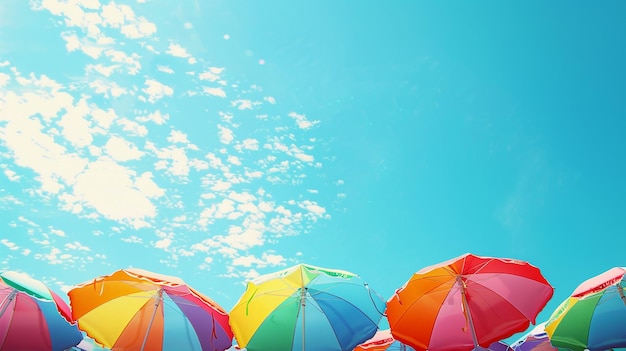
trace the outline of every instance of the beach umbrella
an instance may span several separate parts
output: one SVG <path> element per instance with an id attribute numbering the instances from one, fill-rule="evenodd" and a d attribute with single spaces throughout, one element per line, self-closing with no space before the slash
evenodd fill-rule
<path id="1" fill-rule="evenodd" d="M 356 347 L 353 351 L 414 351 L 414 349 L 394 339 L 389 329 L 385 329 L 383 330 L 379 330 L 372 338 L 361 344 Z"/>
<path id="2" fill-rule="evenodd" d="M 545 322 L 539 324 L 515 342 L 510 345 L 510 351 L 558 351 L 558 349 L 552 345 L 547 333 L 545 331 Z"/>
<path id="3" fill-rule="evenodd" d="M 467 351 L 480 347 L 485 348 L 496 342 L 526 330 L 553 295 L 553 288 L 542 275 L 538 268 L 524 261 L 502 258 L 476 256 L 472 254 L 465 254 L 448 261 L 424 268 L 413 275 L 387 302 L 387 317 L 394 338 L 420 351 Z"/>
<path id="4" fill-rule="evenodd" d="M 559 305 L 546 322 L 545 330 L 554 346 L 561 348 L 565 348 L 575 351 L 588 350 L 592 351 L 626 347 L 626 298 L 623 291 L 626 286 L 625 269 L 621 267 L 615 267 L 603 273 L 584 282 L 576 288 L 572 294 Z"/>
<path id="5" fill-rule="evenodd" d="M 238 345 L 248 351 L 352 351 L 355 347 L 373 336 L 383 315 L 385 305 L 384 300 L 356 275 L 347 271 L 324 268 L 305 264 L 300 264 L 277 272 L 261 276 L 247 284 L 246 290 L 230 312 L 230 322 Z"/>
<path id="6" fill-rule="evenodd" d="M 34 279 L 25 274 L 12 271 L 6 271 L 0 274 L 0 350 L 5 351 L 28 350 L 43 350 L 62 351 L 78 344 L 81 340 L 82 336 L 76 325 L 71 323 L 70 308 L 64 300 L 40 281 Z"/>
<path id="7" fill-rule="evenodd" d="M 79 328 L 100 344 L 113 350 L 172 350 L 223 351 L 232 345 L 232 333 L 228 321 L 228 315 L 225 310 L 212 300 L 189 286 L 180 278 L 163 275 L 139 269 L 122 269 L 75 286 L 68 292 L 73 317 L 78 323 Z"/>
<path id="8" fill-rule="evenodd" d="M 483 348 L 479 346 L 473 349 L 476 351 L 510 351 L 509 346 L 505 342 L 501 341 L 498 341 L 493 343 L 486 348 Z"/>

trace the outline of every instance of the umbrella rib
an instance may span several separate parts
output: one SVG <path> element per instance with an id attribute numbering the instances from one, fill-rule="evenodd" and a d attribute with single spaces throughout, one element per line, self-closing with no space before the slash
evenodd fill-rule
<path id="1" fill-rule="evenodd" d="M 374 321 L 365 313 L 357 306 L 350 301 L 340 297 L 338 297 L 335 299 L 317 299 L 313 298 L 313 295 L 309 294 L 314 302 L 317 300 L 325 300 L 327 301 L 332 300 L 337 301 L 335 300 L 340 300 L 347 304 L 351 305 L 355 310 L 360 311 L 362 315 L 366 317 L 373 325 L 377 325 L 378 323 Z M 323 309 L 316 303 L 312 305 L 317 307 L 318 311 L 322 313 L 328 322 L 329 325 L 332 325 L 332 323 Z M 341 345 L 339 338 L 334 328 L 331 328 L 335 336 L 338 345 Z M 330 294 L 329 291 L 325 293 Z M 354 284 L 357 285 L 359 284 Z M 337 295 L 332 295 L 335 296 Z"/>

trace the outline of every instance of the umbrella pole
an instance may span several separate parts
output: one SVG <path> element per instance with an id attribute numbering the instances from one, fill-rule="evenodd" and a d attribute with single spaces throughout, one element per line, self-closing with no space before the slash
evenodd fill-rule
<path id="1" fill-rule="evenodd" d="M 154 305 L 155 307 L 153 313 L 149 322 L 148 326 L 140 351 L 143 351 L 145 346 L 147 342 L 148 336 L 152 326 L 159 305 L 162 299 L 163 289 L 159 289 L 158 296 L 156 303 Z"/>
<path id="2" fill-rule="evenodd" d="M 9 305 L 14 298 L 17 294 L 17 290 L 16 289 L 12 289 L 11 293 L 7 296 L 5 298 L 0 304 L 2 306 L 2 310 L 0 312 L 0 317 L 5 313 Z"/>
<path id="3" fill-rule="evenodd" d="M 302 288 L 301 291 L 301 297 L 302 317 L 302 350 L 305 351 L 306 348 L 305 344 L 305 317 L 306 297 L 306 288 Z"/>
<path id="4" fill-rule="evenodd" d="M 456 279 L 461 291 L 462 302 L 465 316 L 466 316 L 472 336 L 475 348 L 479 347 L 478 343 L 476 333 L 475 331 L 471 314 L 469 310 L 469 306 L 467 300 L 465 283 L 462 280 L 461 275 L 458 275 Z"/>
<path id="5" fill-rule="evenodd" d="M 620 297 L 626 306 L 626 296 L 624 295 L 623 288 L 620 283 L 619 285 L 618 283 L 617 288 L 618 292 L 620 296 Z"/>

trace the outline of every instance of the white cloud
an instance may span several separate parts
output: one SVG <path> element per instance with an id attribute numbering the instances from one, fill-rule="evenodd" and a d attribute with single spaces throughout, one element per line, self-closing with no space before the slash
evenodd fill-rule
<path id="1" fill-rule="evenodd" d="M 231 155 L 227 157 L 227 161 L 232 164 L 234 165 L 238 165 L 238 166 L 242 165 L 241 161 L 240 160 L 237 156 Z"/>
<path id="2" fill-rule="evenodd" d="M 101 80 L 102 79 L 97 79 L 89 82 L 89 87 L 93 89 L 96 93 L 101 94 L 106 98 L 117 98 L 127 93 L 127 89 L 120 86 L 117 82 Z"/>
<path id="3" fill-rule="evenodd" d="M 90 130 L 90 121 L 85 117 L 89 114 L 90 110 L 85 99 L 81 99 L 77 104 L 71 107 L 58 123 L 62 128 L 62 133 L 65 138 L 76 147 L 81 148 L 90 145 L 93 139 Z"/>
<path id="4" fill-rule="evenodd" d="M 136 178 L 133 171 L 110 160 L 103 159 L 90 163 L 87 169 L 77 177 L 72 196 L 64 198 L 65 202 L 82 203 L 92 208 L 108 219 L 129 223 L 136 219 L 153 218 L 156 214 L 156 208 L 147 195 L 141 192 L 135 185 Z"/>
<path id="5" fill-rule="evenodd" d="M 211 87 L 203 87 L 203 92 L 207 93 L 207 94 L 223 98 L 226 98 L 226 93 L 223 89 L 219 87 L 215 88 Z"/>
<path id="6" fill-rule="evenodd" d="M 51 228 L 50 231 L 51 234 L 61 237 L 66 237 L 66 235 L 64 231 L 63 230 Z"/>
<path id="7" fill-rule="evenodd" d="M 136 75 L 141 69 L 140 58 L 138 54 L 134 53 L 127 54 L 127 53 L 119 50 L 107 49 L 104 53 L 107 58 L 111 60 L 111 62 L 119 63 L 121 66 L 126 67 L 126 72 L 131 75 Z"/>
<path id="8" fill-rule="evenodd" d="M 243 148 L 249 150 L 257 150 L 259 149 L 259 145 L 258 140 L 250 138 L 246 138 L 248 139 L 243 140 L 242 145 Z"/>
<path id="9" fill-rule="evenodd" d="M 248 228 L 249 229 L 243 229 L 239 227 L 233 226 L 227 236 L 220 238 L 220 242 L 228 246 L 237 250 L 247 250 L 254 247 L 258 246 L 262 246 L 264 244 L 263 235 L 260 230 Z"/>
<path id="10" fill-rule="evenodd" d="M 254 105 L 255 106 L 261 103 L 250 101 L 252 100 L 244 99 L 239 99 L 237 100 L 231 101 L 231 105 L 238 108 L 240 110 L 252 109 Z"/>
<path id="11" fill-rule="evenodd" d="M 117 116 L 114 110 L 109 108 L 106 111 L 98 108 L 94 108 L 96 109 L 92 109 L 91 114 L 92 119 L 97 123 L 98 127 L 103 129 L 105 131 L 109 129 L 112 123 L 117 117 Z"/>
<path id="12" fill-rule="evenodd" d="M 168 249 L 172 243 L 172 240 L 169 238 L 164 238 L 162 239 L 157 241 L 154 246 L 159 249 Z"/>
<path id="13" fill-rule="evenodd" d="M 166 66 L 161 65 L 157 65 L 157 70 L 158 70 L 165 73 L 169 74 L 173 74 L 174 72 L 174 70 Z"/>
<path id="14" fill-rule="evenodd" d="M 155 24 L 146 20 L 145 18 L 139 18 L 135 23 L 124 25 L 121 30 L 122 34 L 129 38 L 134 39 L 148 37 L 157 32 L 157 28 Z"/>
<path id="15" fill-rule="evenodd" d="M 172 88 L 157 81 L 153 79 L 146 79 L 145 83 L 146 87 L 141 90 L 148 95 L 148 101 L 153 103 L 165 96 L 173 96 L 173 90 Z"/>
<path id="16" fill-rule="evenodd" d="M 11 250 L 15 250 L 19 249 L 19 245 L 18 247 L 17 244 L 8 240 L 9 239 L 1 239 L 0 242 L 1 243 Z"/>
<path id="17" fill-rule="evenodd" d="M 130 237 L 120 239 L 124 242 L 129 243 L 142 244 L 143 242 L 142 238 L 139 237 L 135 235 L 131 235 Z"/>
<path id="18" fill-rule="evenodd" d="M 204 80 L 213 81 L 211 82 L 221 79 L 221 74 L 224 70 L 224 68 L 212 67 L 211 66 L 208 70 L 199 74 L 199 79 Z"/>
<path id="19" fill-rule="evenodd" d="M 304 201 L 301 206 L 306 209 L 310 212 L 320 217 L 324 215 L 326 211 L 325 208 L 322 207 L 310 201 Z"/>
<path id="20" fill-rule="evenodd" d="M 15 172 L 11 170 L 6 169 L 4 172 L 5 176 L 11 181 L 15 182 L 19 181 L 21 177 Z"/>
<path id="21" fill-rule="evenodd" d="M 76 251 L 87 251 L 87 252 L 91 251 L 91 249 L 77 241 L 73 241 L 75 242 L 67 243 L 65 244 L 65 248 L 69 250 Z"/>
<path id="22" fill-rule="evenodd" d="M 85 166 L 87 161 L 78 156 L 68 153 L 64 147 L 56 143 L 53 137 L 42 132 L 43 127 L 39 120 L 27 118 L 15 118 L 7 123 L 4 128 L 0 128 L 4 135 L 4 144 L 12 153 L 16 164 L 32 169 L 40 175 L 36 178 L 42 183 L 42 190 L 52 193 L 57 193 L 62 187 L 58 182 L 59 178 L 67 184 L 72 184 L 76 176 Z"/>
<path id="23" fill-rule="evenodd" d="M 181 46 L 180 45 L 171 43 L 172 44 L 169 44 L 168 50 L 165 52 L 175 57 L 177 57 L 186 58 L 191 56 L 186 50 L 186 49 Z"/>
<path id="24" fill-rule="evenodd" d="M 129 6 L 125 5 L 118 5 L 111 1 L 109 4 L 102 6 L 101 16 L 103 19 L 105 24 L 111 27 L 116 28 L 120 28 L 124 23 L 129 22 L 133 22 L 135 19 L 135 15 L 133 11 Z"/>
<path id="25" fill-rule="evenodd" d="M 117 136 L 111 136 L 104 147 L 106 151 L 114 160 L 122 162 L 132 160 L 136 160 L 141 158 L 145 154 L 137 148 L 136 145 L 129 141 L 124 139 Z"/>
<path id="26" fill-rule="evenodd" d="M 319 123 L 319 121 L 311 121 L 307 120 L 306 116 L 302 114 L 299 114 L 295 112 L 289 112 L 288 116 L 296 120 L 296 123 L 300 129 L 309 129 L 315 125 Z"/>
<path id="27" fill-rule="evenodd" d="M 8 74 L 4 73 L 0 73 L 0 87 L 2 87 L 6 86 L 11 79 L 11 78 Z"/>
<path id="28" fill-rule="evenodd" d="M 189 142 L 186 134 L 180 131 L 176 130 L 172 130 L 167 138 L 168 142 L 173 143 L 177 143 L 188 144 Z"/>
<path id="29" fill-rule="evenodd" d="M 152 172 L 145 172 L 136 178 L 134 185 L 140 192 L 148 197 L 153 198 L 159 198 L 165 194 L 165 190 L 161 188 L 152 180 L 153 176 Z"/>
<path id="30" fill-rule="evenodd" d="M 170 173 L 177 176 L 186 176 L 189 174 L 191 165 L 188 157 L 184 148 L 175 147 L 171 146 L 172 147 L 163 148 L 156 151 L 157 157 L 163 161 L 158 162 L 157 169 L 166 169 Z"/>
<path id="31" fill-rule="evenodd" d="M 314 161 L 314 157 L 312 155 L 308 155 L 303 153 L 296 153 L 298 154 L 294 154 L 294 157 L 304 162 L 312 162 Z"/>
<path id="32" fill-rule="evenodd" d="M 216 181 L 214 185 L 211 188 L 211 190 L 216 191 L 224 191 L 230 189 L 231 185 L 231 183 L 229 182 L 218 180 L 220 181 Z"/>
<path id="33" fill-rule="evenodd" d="M 146 116 L 138 116 L 136 119 L 140 122 L 147 122 L 149 121 L 154 123 L 158 125 L 161 125 L 165 123 L 169 118 L 169 114 L 163 114 L 158 110 L 156 111 L 151 113 Z"/>
<path id="34" fill-rule="evenodd" d="M 108 77 L 121 65 L 113 65 L 107 66 L 100 64 L 92 65 L 94 64 L 90 64 L 85 67 L 86 71 L 95 71 L 100 74 L 106 77 Z"/>
<path id="35" fill-rule="evenodd" d="M 226 127 L 220 126 L 218 126 L 219 130 L 219 133 L 220 141 L 225 144 L 228 144 L 234 140 L 234 138 L 232 130 Z"/>
<path id="36" fill-rule="evenodd" d="M 121 118 L 123 119 L 118 119 L 117 124 L 123 127 L 121 128 L 130 135 L 141 137 L 145 137 L 148 133 L 148 129 L 145 126 L 133 121 L 126 118 Z"/>

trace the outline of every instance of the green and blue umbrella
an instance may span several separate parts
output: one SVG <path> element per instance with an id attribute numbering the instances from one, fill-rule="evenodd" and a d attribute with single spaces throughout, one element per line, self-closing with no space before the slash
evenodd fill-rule
<path id="1" fill-rule="evenodd" d="M 553 313 L 546 323 L 545 329 L 554 347 L 569 349 L 573 351 L 601 351 L 626 347 L 626 298 L 623 291 L 626 286 L 626 281 L 625 277 L 626 269 L 619 267 L 615 267 L 601 274 L 582 283 Z"/>
<path id="2" fill-rule="evenodd" d="M 275 273 L 262 276 L 248 283 L 246 290 L 230 313 L 230 323 L 239 346 L 251 351 L 351 351 L 358 345 L 371 338 L 377 330 L 385 308 L 385 301 L 356 275 L 346 271 L 323 268 L 304 264 L 300 264 Z"/>

